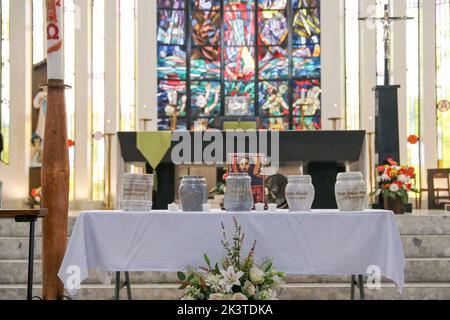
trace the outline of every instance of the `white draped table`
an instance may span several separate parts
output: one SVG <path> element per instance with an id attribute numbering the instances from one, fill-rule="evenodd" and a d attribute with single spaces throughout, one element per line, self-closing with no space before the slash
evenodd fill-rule
<path id="1" fill-rule="evenodd" d="M 373 211 L 347 213 L 330 210 L 321 210 L 308 213 L 292 213 L 285 211 L 258 213 L 229 213 L 217 212 L 189 213 L 158 211 L 147 213 L 108 211 L 84 212 L 77 218 L 63 262 L 58 275 L 71 295 L 76 294 L 77 289 L 73 281 L 74 270 L 79 270 L 81 282 L 87 278 L 89 269 L 98 269 L 110 272 L 126 271 L 131 272 L 169 272 L 184 271 L 189 266 L 199 267 L 204 264 L 203 255 L 208 254 L 212 263 L 219 261 L 224 253 L 220 241 L 222 240 L 221 223 L 224 222 L 230 239 L 233 233 L 233 217 L 237 218 L 245 235 L 245 251 L 250 248 L 253 240 L 257 240 L 256 257 L 273 257 L 275 267 L 280 271 L 295 275 L 366 275 L 370 266 L 377 266 L 384 277 L 393 281 L 402 293 L 404 282 L 404 274 L 405 262 L 402 244 L 394 213 L 387 211 Z"/>

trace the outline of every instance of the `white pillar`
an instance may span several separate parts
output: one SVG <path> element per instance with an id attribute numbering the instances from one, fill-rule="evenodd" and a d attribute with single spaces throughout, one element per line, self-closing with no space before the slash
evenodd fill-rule
<path id="1" fill-rule="evenodd" d="M 427 188 L 427 169 L 437 168 L 438 164 L 437 153 L 437 135 L 436 92 L 436 27 L 436 14 L 435 1 L 424 0 L 420 1 L 421 9 L 421 22 L 420 24 L 422 36 L 421 53 L 422 68 L 421 73 L 421 82 L 422 86 L 421 91 L 421 148 L 423 165 L 422 166 L 422 187 Z"/>
<path id="2" fill-rule="evenodd" d="M 345 128 L 345 44 L 344 25 L 345 21 L 344 8 L 344 0 L 324 0 L 321 6 L 321 25 L 322 29 L 321 33 L 322 61 L 322 78 L 321 82 L 322 88 L 322 129 L 327 130 L 332 129 L 332 122 L 327 119 L 332 117 L 341 117 L 340 126 L 339 130 Z"/>
<path id="3" fill-rule="evenodd" d="M 75 34 L 76 51 L 75 62 L 76 83 L 75 88 L 75 122 L 76 126 L 75 139 L 76 144 L 75 167 L 75 195 L 76 203 L 85 204 L 91 201 L 91 179 L 92 147 L 91 124 L 91 106 L 92 102 L 91 87 L 91 59 L 92 49 L 91 32 L 92 22 L 91 18 L 92 12 L 92 0 L 75 0 L 75 4 L 79 13 L 77 20 L 79 24 L 76 29 Z"/>
<path id="4" fill-rule="evenodd" d="M 120 32 L 119 27 L 119 0 L 109 0 L 105 2 L 105 51 L 106 55 L 105 60 L 105 104 L 106 108 L 105 113 L 105 133 L 116 133 L 120 127 L 120 98 L 119 91 L 120 85 L 119 72 L 120 52 L 119 43 Z M 118 152 L 118 140 L 117 135 L 112 137 L 111 144 L 111 203 L 115 203 L 117 186 L 117 165 L 120 155 Z M 105 159 L 107 158 L 105 154 Z"/>
<path id="5" fill-rule="evenodd" d="M 375 93 L 373 90 L 376 85 L 376 70 L 377 66 L 376 59 L 376 29 L 374 23 L 360 22 L 360 118 L 361 130 L 368 132 L 375 132 Z M 376 0 L 362 0 L 360 3 L 360 16 L 370 16 L 375 14 Z M 374 168 L 369 168 L 368 140 L 367 138 L 363 151 L 364 155 L 359 165 L 365 167 L 360 170 L 366 174 L 364 175 L 368 178 Z M 376 162 L 375 151 L 373 147 L 371 156 L 375 166 Z M 372 146 L 374 144 L 372 140 Z"/>
<path id="6" fill-rule="evenodd" d="M 29 173 L 31 129 L 32 94 L 31 90 L 32 72 L 32 4 L 31 0 L 24 0 L 20 1 L 12 0 L 10 4 L 10 85 L 11 90 L 10 95 L 10 135 L 9 139 L 10 147 L 10 160 L 9 164 L 0 163 L 0 176 L 4 183 L 3 192 L 4 207 L 22 207 L 29 194 Z"/>
<path id="7" fill-rule="evenodd" d="M 393 66 L 391 74 L 391 78 L 393 79 L 393 84 L 401 86 L 398 92 L 399 138 L 400 163 L 405 164 L 407 163 L 407 90 L 407 82 L 406 77 L 407 73 L 406 56 L 406 22 L 404 21 L 393 23 Z M 406 0 L 395 0 L 393 3 L 393 11 L 395 16 L 406 16 Z"/>
<path id="8" fill-rule="evenodd" d="M 370 132 L 375 132 L 375 93 L 373 89 L 376 85 L 376 30 L 374 24 L 363 22 L 361 22 L 360 27 L 360 79 L 361 93 L 360 102 L 361 106 L 360 110 L 361 124 L 361 129 Z M 367 16 L 373 14 L 376 3 L 376 0 L 362 0 L 360 3 L 360 16 Z"/>
<path id="9" fill-rule="evenodd" d="M 137 99 L 137 126 L 138 130 L 143 130 L 143 123 L 139 119 L 146 118 L 152 118 L 151 122 L 147 124 L 147 130 L 157 130 L 157 1 L 137 0 L 136 4 L 137 18 L 137 65 L 136 69 Z"/>

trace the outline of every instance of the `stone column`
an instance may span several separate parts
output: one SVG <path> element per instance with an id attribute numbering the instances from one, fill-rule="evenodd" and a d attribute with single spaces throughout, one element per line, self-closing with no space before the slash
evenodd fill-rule
<path id="1" fill-rule="evenodd" d="M 75 0 L 75 4 L 77 9 L 77 27 L 75 33 L 76 52 L 75 59 L 75 70 L 76 74 L 75 81 L 75 104 L 76 108 L 75 115 L 75 124 L 76 128 L 75 133 L 76 152 L 75 161 L 75 198 L 79 209 L 91 201 L 92 143 L 91 129 L 92 97 L 92 87 L 91 76 L 92 70 L 91 65 L 92 43 L 91 32 L 92 0 Z"/>
<path id="2" fill-rule="evenodd" d="M 32 97 L 31 87 L 32 73 L 32 15 L 32 4 L 31 0 L 26 0 L 22 1 L 10 1 L 10 104 L 10 135 L 9 139 L 10 147 L 10 159 L 8 164 L 0 163 L 0 176 L 4 183 L 3 192 L 3 202 L 5 207 L 22 207 L 29 194 L 29 175 L 30 153 Z"/>
<path id="3" fill-rule="evenodd" d="M 140 119 L 147 118 L 153 119 L 147 125 L 147 130 L 157 130 L 157 37 L 157 1 L 136 0 L 137 20 L 137 75 L 137 126 L 138 130 L 144 130 L 143 123 Z"/>
<path id="4" fill-rule="evenodd" d="M 341 117 L 340 126 L 338 129 L 345 129 L 345 58 L 344 11 L 344 0 L 329 0 L 322 2 L 321 9 L 321 24 L 322 32 L 321 39 L 322 55 L 321 59 L 322 63 L 322 110 L 322 128 L 329 131 L 332 127 L 332 122 L 327 119 L 334 117 Z"/>
<path id="5" fill-rule="evenodd" d="M 420 26 L 422 35 L 421 54 L 422 67 L 421 74 L 421 147 L 423 165 L 422 166 L 422 187 L 427 189 L 427 169 L 438 168 L 437 147 L 437 137 L 436 86 L 436 12 L 435 1 L 420 1 L 421 19 Z"/>

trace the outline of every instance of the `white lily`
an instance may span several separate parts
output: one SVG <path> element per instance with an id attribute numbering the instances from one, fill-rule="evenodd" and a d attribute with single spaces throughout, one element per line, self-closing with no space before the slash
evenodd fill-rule
<path id="1" fill-rule="evenodd" d="M 237 272 L 236 273 L 234 269 L 231 265 L 230 267 L 228 267 L 227 271 L 223 270 L 220 271 L 221 275 L 222 275 L 223 279 L 220 280 L 219 284 L 225 288 L 226 292 L 231 292 L 232 287 L 236 285 L 236 286 L 240 286 L 241 285 L 239 279 L 245 274 L 241 271 Z"/>

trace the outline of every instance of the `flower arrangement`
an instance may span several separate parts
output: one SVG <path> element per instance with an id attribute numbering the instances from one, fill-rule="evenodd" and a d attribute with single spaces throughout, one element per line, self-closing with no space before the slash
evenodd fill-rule
<path id="1" fill-rule="evenodd" d="M 222 245 L 227 253 L 227 256 L 219 263 L 212 266 L 209 258 L 205 253 L 204 258 L 207 266 L 201 267 L 198 271 L 190 267 L 186 273 L 178 272 L 178 278 L 181 285 L 179 289 L 184 291 L 182 297 L 185 300 L 276 300 L 276 292 L 285 276 L 284 273 L 276 271 L 273 265 L 272 260 L 268 258 L 264 259 L 259 263 L 254 263 L 256 243 L 255 240 L 250 250 L 245 257 L 241 256 L 243 243 L 246 235 L 241 231 L 241 227 L 238 223 L 237 219 L 233 218 L 234 227 L 233 244 L 229 242 L 226 235 L 226 230 L 222 222 L 222 232 L 223 236 Z"/>
<path id="2" fill-rule="evenodd" d="M 389 165 L 383 165 L 377 167 L 378 178 L 377 179 L 380 184 L 380 188 L 377 189 L 374 194 L 378 195 L 382 194 L 385 199 L 391 198 L 392 199 L 401 199 L 404 204 L 407 204 L 409 200 L 408 192 L 417 192 L 413 185 L 411 181 L 415 175 L 415 171 L 414 167 L 404 166 L 400 166 L 398 163 L 391 159 L 388 159 Z"/>
<path id="3" fill-rule="evenodd" d="M 30 208 L 34 208 L 36 206 L 40 206 L 42 201 L 42 188 L 35 188 L 31 190 L 31 193 L 26 203 Z"/>

